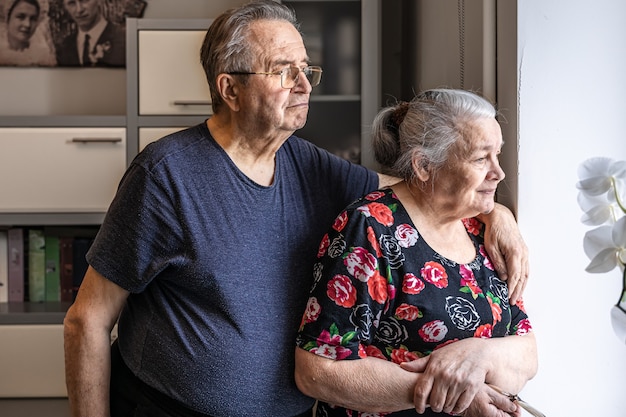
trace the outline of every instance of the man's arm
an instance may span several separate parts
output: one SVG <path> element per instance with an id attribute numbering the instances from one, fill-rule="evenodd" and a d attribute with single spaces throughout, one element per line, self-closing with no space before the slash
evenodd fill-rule
<path id="1" fill-rule="evenodd" d="M 515 219 L 511 211 L 503 205 L 496 203 L 491 213 L 477 216 L 479 220 L 485 224 L 485 247 L 493 264 L 501 279 L 507 281 L 509 292 L 509 299 L 511 304 L 516 304 L 521 297 L 527 283 L 529 271 L 528 249 L 522 237 Z"/>
<path id="2" fill-rule="evenodd" d="M 125 290 L 105 278 L 89 266 L 74 302 L 68 311 L 64 320 L 64 336 L 66 383 L 72 416 L 109 417 L 110 351 L 110 334 L 129 293 Z"/>

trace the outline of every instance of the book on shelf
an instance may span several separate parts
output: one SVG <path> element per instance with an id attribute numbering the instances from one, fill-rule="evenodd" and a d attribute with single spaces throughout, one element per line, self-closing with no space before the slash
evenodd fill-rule
<path id="1" fill-rule="evenodd" d="M 72 246 L 73 254 L 72 281 L 73 299 L 75 298 L 88 267 L 88 264 L 86 259 L 86 255 L 93 241 L 93 238 L 75 237 L 73 243 L 73 248 Z"/>
<path id="2" fill-rule="evenodd" d="M 73 238 L 69 236 L 61 236 L 59 240 L 60 288 L 61 292 L 61 301 L 68 302 L 73 302 Z"/>
<path id="3" fill-rule="evenodd" d="M 88 267 L 86 254 L 93 242 L 97 228 L 91 227 L 63 227 L 47 226 L 0 228 L 0 302 L 73 302 Z"/>
<path id="4" fill-rule="evenodd" d="M 24 295 L 24 286 L 25 282 L 24 277 L 25 270 L 24 259 L 24 229 L 20 227 L 15 227 L 8 229 L 7 235 L 8 249 L 8 302 L 22 302 L 25 300 Z"/>
<path id="5" fill-rule="evenodd" d="M 4 302 L 8 302 L 8 239 L 7 230 L 0 230 L 0 303 Z"/>
<path id="6" fill-rule="evenodd" d="M 59 236 L 47 235 L 45 237 L 45 301 L 57 302 L 61 300 L 60 271 L 60 259 Z"/>
<path id="7" fill-rule="evenodd" d="M 27 276 L 28 282 L 28 301 L 33 302 L 43 302 L 45 299 L 45 237 L 42 229 L 32 228 L 28 228 L 28 250 L 27 254 L 28 264 L 28 272 Z"/>

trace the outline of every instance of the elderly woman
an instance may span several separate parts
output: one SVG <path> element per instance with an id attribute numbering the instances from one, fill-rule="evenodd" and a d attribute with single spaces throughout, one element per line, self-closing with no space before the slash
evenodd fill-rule
<path id="1" fill-rule="evenodd" d="M 520 415 L 516 404 L 498 394 L 499 389 L 517 393 L 536 372 L 537 362 L 535 341 L 522 303 L 510 304 L 506 285 L 498 277 L 484 248 L 483 227 L 474 217 L 492 211 L 497 184 L 505 177 L 498 160 L 503 142 L 494 107 L 486 100 L 468 91 L 440 89 L 425 91 L 410 102 L 383 109 L 374 122 L 373 146 L 376 158 L 389 174 L 404 179 L 394 186 L 371 193 L 347 207 L 337 218 L 320 245 L 314 283 L 297 340 L 296 357 L 296 382 L 305 394 L 320 399 L 317 416 L 424 416 L 464 414 L 470 416 Z"/>

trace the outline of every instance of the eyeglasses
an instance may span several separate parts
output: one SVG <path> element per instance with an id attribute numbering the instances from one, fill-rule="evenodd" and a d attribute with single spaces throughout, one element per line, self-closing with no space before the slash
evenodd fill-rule
<path id="1" fill-rule="evenodd" d="M 535 417 L 547 417 L 543 413 L 538 410 L 520 398 L 518 395 L 509 393 L 492 384 L 487 384 L 492 388 L 499 393 L 503 395 L 508 397 L 511 401 L 519 405 L 523 409 L 527 411 L 530 414 Z"/>
<path id="2" fill-rule="evenodd" d="M 287 89 L 294 88 L 297 82 L 300 72 L 304 73 L 312 88 L 320 84 L 322 72 L 322 68 L 318 66 L 309 66 L 302 68 L 295 66 L 290 66 L 281 70 L 270 72 L 230 72 L 227 74 L 236 75 L 281 75 L 281 87 Z"/>

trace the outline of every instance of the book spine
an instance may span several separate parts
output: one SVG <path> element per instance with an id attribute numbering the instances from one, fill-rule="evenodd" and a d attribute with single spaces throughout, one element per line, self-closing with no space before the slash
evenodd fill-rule
<path id="1" fill-rule="evenodd" d="M 55 302 L 61 301 L 60 272 L 60 266 L 59 237 L 47 235 L 45 238 L 45 300 Z"/>
<path id="2" fill-rule="evenodd" d="M 8 230 L 8 261 L 9 265 L 8 270 L 8 302 L 24 302 L 24 230 L 21 228 L 12 228 Z"/>
<path id="3" fill-rule="evenodd" d="M 45 239 L 43 230 L 39 229 L 28 229 L 28 300 L 31 302 L 43 302 L 45 299 Z"/>
<path id="4" fill-rule="evenodd" d="M 80 286 L 81 285 L 85 274 L 88 268 L 88 264 L 86 260 L 86 255 L 93 241 L 93 238 L 88 238 L 76 237 L 73 242 L 73 297 L 75 298 Z"/>
<path id="5" fill-rule="evenodd" d="M 6 230 L 0 230 L 0 303 L 8 302 L 8 270 L 9 266 L 8 261 L 8 235 Z"/>
<path id="6" fill-rule="evenodd" d="M 59 238 L 60 274 L 61 302 L 73 302 L 73 237 L 62 236 Z"/>

